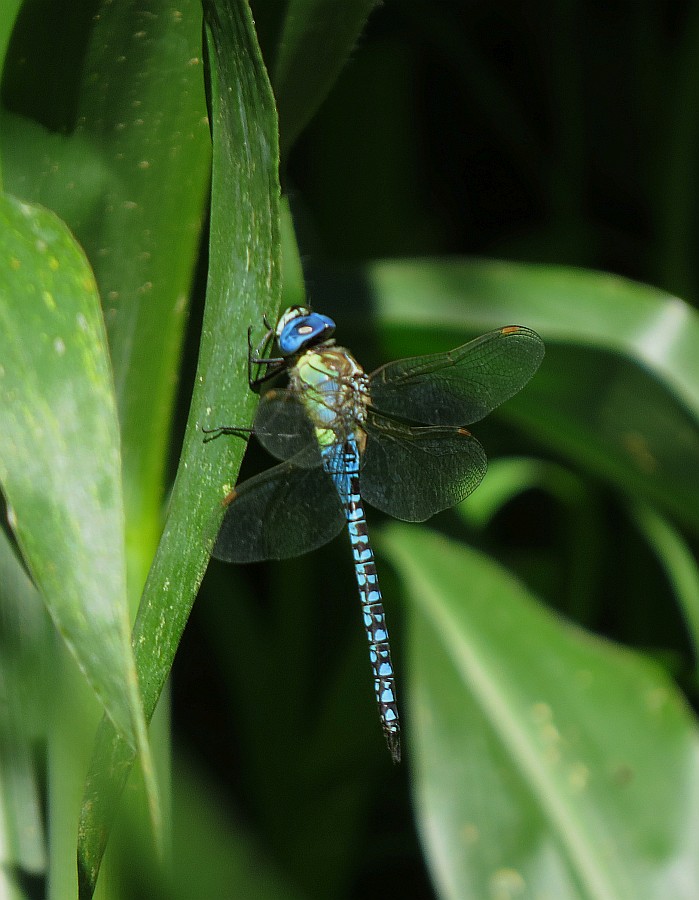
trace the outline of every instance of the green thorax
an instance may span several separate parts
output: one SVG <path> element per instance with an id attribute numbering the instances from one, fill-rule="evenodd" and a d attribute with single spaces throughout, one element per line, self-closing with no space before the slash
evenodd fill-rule
<path id="1" fill-rule="evenodd" d="M 366 419 L 366 407 L 369 401 L 367 376 L 348 350 L 341 347 L 329 346 L 309 350 L 303 354 L 289 372 L 290 387 L 299 397 L 315 429 L 318 442 L 322 448 L 354 434 L 363 449 L 364 437 L 362 426 Z"/>

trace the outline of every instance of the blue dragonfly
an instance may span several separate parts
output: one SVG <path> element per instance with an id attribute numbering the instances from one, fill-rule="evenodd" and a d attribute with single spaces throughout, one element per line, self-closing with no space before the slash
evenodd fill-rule
<path id="1" fill-rule="evenodd" d="M 249 380 L 252 390 L 284 373 L 288 386 L 269 388 L 262 396 L 252 430 L 228 425 L 205 430 L 208 441 L 225 434 L 254 433 L 265 449 L 282 462 L 242 483 L 226 498 L 227 508 L 212 553 L 218 559 L 238 563 L 295 557 L 326 544 L 347 525 L 369 650 L 376 698 L 385 737 L 394 762 L 400 761 L 400 726 L 389 640 L 373 551 L 368 538 L 364 501 L 399 519 L 417 523 L 465 499 L 486 475 L 486 455 L 479 441 L 465 428 L 517 393 L 534 375 L 544 355 L 544 343 L 534 331 L 518 325 L 497 329 L 451 351 L 399 360 L 384 365 L 368 376 L 347 349 L 335 345 L 333 319 L 297 305 L 283 313 L 274 329 L 269 327 L 260 345 L 253 351 L 249 333 Z M 278 355 L 262 356 L 273 339 Z"/>

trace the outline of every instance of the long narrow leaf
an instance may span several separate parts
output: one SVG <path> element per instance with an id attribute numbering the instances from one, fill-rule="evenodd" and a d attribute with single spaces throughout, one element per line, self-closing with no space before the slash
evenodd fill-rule
<path id="1" fill-rule="evenodd" d="M 684 537 L 672 523 L 647 504 L 637 503 L 631 505 L 630 512 L 640 530 L 644 535 L 665 571 L 683 615 L 693 647 L 695 659 L 695 665 L 699 670 L 699 569 L 696 558 Z"/>
<path id="2" fill-rule="evenodd" d="M 48 668 L 46 663 L 50 650 L 52 636 L 39 594 L 16 555 L 6 534 L 0 534 L 0 896 L 19 897 L 19 889 L 15 892 L 19 873 L 44 874 L 46 865 L 46 848 L 43 822 L 39 773 L 32 759 L 32 744 L 46 739 L 45 699 L 42 694 L 46 687 Z"/>
<path id="3" fill-rule="evenodd" d="M 231 440 L 204 444 L 201 428 L 226 422 L 244 425 L 251 417 L 253 405 L 246 379 L 247 324 L 261 320 L 262 311 L 274 314 L 279 298 L 279 199 L 276 113 L 246 2 L 233 2 L 207 5 L 206 12 L 210 59 L 214 146 L 209 280 L 197 379 L 181 461 L 171 499 L 165 531 L 147 581 L 133 637 L 146 716 L 151 716 L 168 674 L 197 589 L 206 567 L 218 520 L 223 513 L 222 500 L 233 481 L 245 445 Z M 84 801 L 79 852 L 81 899 L 92 895 L 114 810 L 113 806 L 134 757 L 106 720 L 100 728 Z"/>
<path id="4" fill-rule="evenodd" d="M 77 93 L 75 119 L 58 132 L 42 128 L 30 113 L 51 121 L 51 95 L 37 98 L 35 64 L 24 81 L 20 76 L 21 62 L 12 57 L 13 110 L 28 110 L 26 115 L 1 114 L 0 141 L 8 188 L 27 201 L 40 203 L 56 211 L 75 233 L 91 263 L 101 295 L 110 348 L 121 428 L 130 594 L 136 604 L 162 528 L 163 479 L 168 457 L 173 402 L 192 277 L 200 247 L 201 229 L 210 170 L 210 138 L 205 105 L 201 43 L 201 9 L 199 0 L 186 0 L 175 10 L 164 0 L 139 0 L 133 3 L 106 4 L 93 19 L 87 7 L 74 15 L 85 35 L 83 74 Z"/>
<path id="5" fill-rule="evenodd" d="M 78 223 L 78 234 L 95 271 L 104 306 L 122 433 L 127 531 L 131 585 L 138 597 L 162 527 L 163 480 L 168 458 L 173 405 L 189 295 L 199 250 L 210 170 L 210 140 L 203 85 L 203 55 L 201 51 L 201 8 L 199 0 L 185 0 L 174 9 L 166 0 L 138 0 L 132 3 L 105 4 L 96 20 L 89 43 L 79 107 L 77 137 L 87 140 L 100 152 L 106 172 L 95 211 Z"/>
<path id="6" fill-rule="evenodd" d="M 340 5 L 334 0 L 291 0 L 285 4 L 272 5 L 260 10 L 265 24 L 265 17 L 273 19 L 275 24 L 274 47 L 269 54 L 272 58 L 272 82 L 279 109 L 282 149 L 286 152 L 325 98 L 346 62 L 372 9 L 377 5 L 377 0 L 344 0 Z"/>

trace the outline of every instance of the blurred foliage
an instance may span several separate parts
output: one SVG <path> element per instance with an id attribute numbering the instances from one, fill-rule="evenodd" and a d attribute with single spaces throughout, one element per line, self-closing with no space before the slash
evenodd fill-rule
<path id="1" fill-rule="evenodd" d="M 695 898 L 699 893 L 697 738 L 699 371 L 699 183 L 699 8 L 688 0 L 621 5 L 405 0 L 284 0 L 216 0 L 198 1 L 8 0 L 0 9 L 0 473 L 8 520 L 0 546 L 0 894 L 18 899 L 76 897 L 79 852 L 82 897 L 89 896 L 138 743 L 149 789 L 130 778 L 95 895 L 105 898 L 273 897 L 628 898 Z M 474 428 L 493 463 L 483 486 L 460 508 L 424 526 L 387 526 L 371 512 L 407 734 L 406 763 L 392 768 L 377 723 L 346 540 L 287 563 L 233 568 L 207 562 L 226 491 L 233 485 L 245 444 L 234 439 L 203 445 L 201 427 L 250 423 L 255 407 L 245 379 L 247 327 L 305 295 L 338 321 L 338 337 L 370 369 L 389 358 L 452 347 L 489 328 L 516 322 L 538 329 L 548 346 L 542 371 L 520 396 Z M 179 643 L 169 719 L 167 691 L 149 731 L 159 774 L 166 853 L 160 863 L 145 802 L 156 803 L 132 673 L 137 667 L 144 717 L 151 720 Z M 251 444 L 242 474 L 268 464 Z M 124 625 L 128 609 L 135 623 L 130 651 Z"/>

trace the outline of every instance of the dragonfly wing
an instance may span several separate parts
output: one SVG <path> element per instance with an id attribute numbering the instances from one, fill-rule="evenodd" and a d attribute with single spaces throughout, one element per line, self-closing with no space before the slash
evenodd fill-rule
<path id="1" fill-rule="evenodd" d="M 255 435 L 268 452 L 278 459 L 285 460 L 295 457 L 294 462 L 297 467 L 309 468 L 320 465 L 321 458 L 313 427 L 303 405 L 294 391 L 283 389 L 273 389 L 262 395 L 255 419 L 254 430 Z"/>
<path id="2" fill-rule="evenodd" d="M 362 496 L 375 507 L 399 519 L 406 521 L 423 521 L 436 513 L 459 503 L 478 486 L 485 474 L 487 466 L 486 455 L 480 443 L 465 429 L 452 426 L 410 426 L 385 418 L 370 411 L 366 422 L 367 442 L 360 478 Z"/>
<path id="3" fill-rule="evenodd" d="M 544 343 L 535 332 L 522 326 L 508 326 L 486 334 L 449 352 L 403 359 L 382 366 L 371 375 L 369 391 L 372 406 L 384 413 L 432 425 L 467 425 L 477 421 L 518 392 L 534 375 L 544 356 Z"/>
<path id="4" fill-rule="evenodd" d="M 322 468 L 297 467 L 294 460 L 289 460 L 243 482 L 235 491 L 234 497 L 225 513 L 213 551 L 214 557 L 226 561 L 240 563 L 287 558 L 303 554 L 326 544 L 342 530 L 345 519 L 338 495 L 331 478 Z"/>

